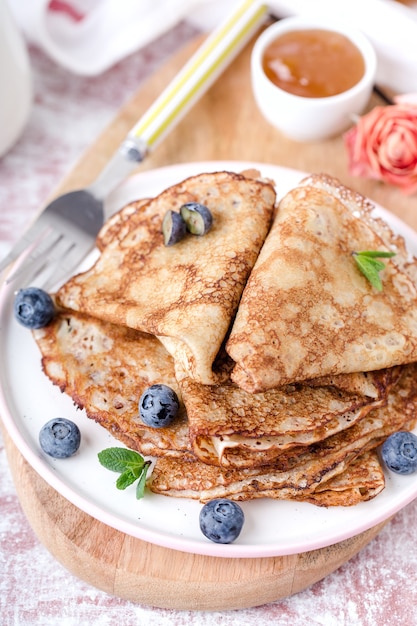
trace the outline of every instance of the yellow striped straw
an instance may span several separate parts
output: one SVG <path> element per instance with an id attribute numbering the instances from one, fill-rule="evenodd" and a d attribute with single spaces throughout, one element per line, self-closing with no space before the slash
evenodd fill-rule
<path id="1" fill-rule="evenodd" d="M 186 113 L 210 86 L 244 46 L 265 18 L 267 10 L 267 5 L 256 0 L 244 0 L 226 20 L 217 27 L 181 70 L 129 133 L 129 136 L 145 144 L 149 150 L 154 148 L 172 128 Z"/>

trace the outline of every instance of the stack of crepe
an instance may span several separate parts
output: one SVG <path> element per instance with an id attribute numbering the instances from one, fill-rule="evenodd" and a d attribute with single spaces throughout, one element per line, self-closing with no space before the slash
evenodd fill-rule
<path id="1" fill-rule="evenodd" d="M 68 280 L 55 295 L 60 311 L 47 327 L 34 331 L 46 375 L 80 407 L 127 446 L 156 459 L 148 487 L 156 493 L 205 501 L 218 497 L 245 500 L 264 497 L 307 501 L 320 505 L 352 505 L 375 497 L 384 487 L 384 475 L 377 453 L 378 446 L 394 431 L 414 428 L 417 404 L 417 262 L 409 257 L 404 243 L 382 220 L 371 217 L 372 205 L 335 179 L 321 174 L 306 178 L 277 204 L 273 182 L 261 178 L 258 172 L 218 172 L 191 177 L 151 199 L 130 204 L 114 216 L 102 230 L 96 243 L 102 254 L 91 269 Z M 213 216 L 213 228 L 203 237 L 189 235 L 174 246 L 164 247 L 160 225 L 166 210 L 178 210 L 186 201 L 206 204 Z M 142 424 L 137 410 L 140 393 L 155 382 L 170 385 L 180 397 L 180 415 L 170 427 L 155 429 Z M 352 253 L 367 250 L 395 251 L 382 273 L 383 290 L 379 293 L 356 267 Z"/>

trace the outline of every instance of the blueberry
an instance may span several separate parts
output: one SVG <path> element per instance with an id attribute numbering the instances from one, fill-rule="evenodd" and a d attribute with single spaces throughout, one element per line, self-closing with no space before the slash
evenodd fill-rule
<path id="1" fill-rule="evenodd" d="M 184 221 L 189 232 L 195 235 L 203 235 L 209 231 L 212 225 L 213 220 L 211 212 L 205 205 L 195 202 L 190 202 L 181 206 L 180 213 Z"/>
<path id="2" fill-rule="evenodd" d="M 45 453 L 54 458 L 67 458 L 76 453 L 80 445 L 81 436 L 78 426 L 70 420 L 63 418 L 54 418 L 47 422 L 40 431 L 39 436 L 39 442 L 42 449 Z"/>
<path id="3" fill-rule="evenodd" d="M 14 304 L 14 314 L 19 323 L 27 328 L 34 329 L 40 328 L 46 326 L 52 319 L 54 315 L 54 304 L 50 295 L 43 290 L 35 287 L 29 287 L 18 291 L 15 297 Z"/>
<path id="4" fill-rule="evenodd" d="M 231 500 L 225 499 L 214 499 L 205 504 L 201 510 L 199 519 L 201 532 L 210 540 L 216 543 L 228 544 L 233 542 L 239 535 L 243 526 L 244 520 L 244 514 L 240 506 Z"/>
<path id="5" fill-rule="evenodd" d="M 154 384 L 147 389 L 141 396 L 139 402 L 139 410 L 141 419 L 146 425 L 157 428 L 161 428 L 170 425 L 178 413 L 179 409 L 179 402 L 178 397 L 174 390 L 168 386 L 163 384 Z"/>
<path id="6" fill-rule="evenodd" d="M 186 232 L 186 225 L 184 220 L 180 214 L 176 212 L 170 210 L 166 212 L 166 213 L 163 219 L 162 226 L 162 231 L 164 239 L 164 243 L 167 247 L 173 245 L 177 243 L 185 236 Z"/>
<path id="7" fill-rule="evenodd" d="M 406 431 L 399 431 L 388 437 L 382 446 L 381 451 L 382 458 L 389 469 L 396 473 L 404 475 L 414 473 L 417 469 L 417 436 L 410 432 Z"/>

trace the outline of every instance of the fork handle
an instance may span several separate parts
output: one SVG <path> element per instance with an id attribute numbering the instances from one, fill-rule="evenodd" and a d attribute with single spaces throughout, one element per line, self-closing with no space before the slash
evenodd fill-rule
<path id="1" fill-rule="evenodd" d="M 97 197 L 104 198 L 128 175 L 133 171 L 149 152 L 153 150 L 166 135 L 182 118 L 194 104 L 215 81 L 226 67 L 237 55 L 264 20 L 267 13 L 267 5 L 257 0 L 244 0 L 234 10 L 208 37 L 127 135 L 116 153 L 90 188 Z"/>
<path id="2" fill-rule="evenodd" d="M 129 137 L 138 139 L 146 145 L 149 150 L 153 149 L 180 120 L 203 94 L 214 82 L 247 42 L 266 15 L 266 5 L 256 0 L 244 0 L 211 34 L 162 93 L 129 133 Z"/>

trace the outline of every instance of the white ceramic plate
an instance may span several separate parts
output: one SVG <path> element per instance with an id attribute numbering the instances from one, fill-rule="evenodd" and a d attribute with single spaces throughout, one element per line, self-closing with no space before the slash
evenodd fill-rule
<path id="1" fill-rule="evenodd" d="M 417 496 L 417 476 L 398 476 L 387 473 L 385 490 L 372 501 L 352 507 L 320 508 L 310 504 L 265 499 L 244 503 L 245 525 L 239 538 L 232 545 L 213 544 L 200 533 L 198 518 L 201 505 L 194 501 L 149 494 L 142 500 L 135 500 L 135 485 L 121 492 L 114 487 L 117 475 L 101 467 L 96 454 L 105 447 L 120 445 L 102 428 L 74 407 L 72 401 L 51 384 L 41 371 L 39 352 L 30 332 L 15 321 L 12 314 L 13 288 L 3 286 L 0 297 L 0 411 L 6 427 L 18 449 L 37 472 L 55 489 L 80 509 L 108 525 L 135 537 L 173 549 L 221 557 L 260 557 L 292 554 L 324 547 L 358 534 L 390 517 Z M 225 169 L 239 171 L 248 167 L 257 167 L 263 175 L 275 179 L 279 197 L 297 184 L 304 174 L 296 171 L 265 164 L 226 162 L 208 162 L 177 165 L 139 174 L 130 179 L 109 198 L 109 208 L 116 210 L 132 199 L 153 196 L 169 185 L 196 173 Z M 82 443 L 75 457 L 64 460 L 54 460 L 43 454 L 38 445 L 38 433 L 44 423 L 55 416 L 69 417 L 79 425 L 82 435 Z M 389 222 L 394 230 L 404 236 L 412 253 L 417 255 L 417 234 L 397 218 L 379 207 L 376 211 Z M 88 267 L 94 261 L 92 255 L 80 269 Z"/>

